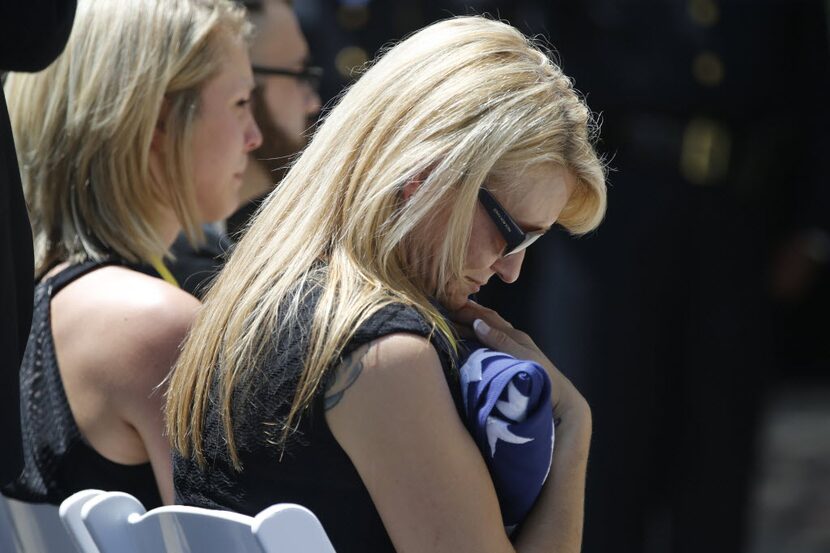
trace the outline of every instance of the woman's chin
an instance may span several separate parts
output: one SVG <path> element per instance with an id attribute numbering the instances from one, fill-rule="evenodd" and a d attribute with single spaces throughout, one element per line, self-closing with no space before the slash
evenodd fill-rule
<path id="1" fill-rule="evenodd" d="M 467 296 L 462 293 L 457 292 L 446 295 L 448 296 L 441 302 L 448 311 L 454 311 L 459 309 L 465 306 L 467 302 Z"/>

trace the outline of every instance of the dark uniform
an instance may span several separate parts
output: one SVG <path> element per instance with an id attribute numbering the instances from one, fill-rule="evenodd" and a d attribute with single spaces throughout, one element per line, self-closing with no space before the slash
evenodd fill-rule
<path id="1" fill-rule="evenodd" d="M 771 246 L 777 238 L 801 225 L 827 229 L 826 176 L 820 163 L 827 120 L 827 22 L 821 1 L 644 1 L 595 0 L 582 2 L 550 2 L 545 26 L 560 56 L 565 72 L 574 77 L 592 109 L 602 113 L 601 151 L 610 157 L 609 215 L 597 232 L 578 241 L 556 233 L 529 251 L 520 286 L 486 291 L 481 295 L 517 325 L 526 329 L 574 381 L 593 407 L 594 437 L 589 463 L 584 552 L 697 551 L 742 551 L 760 402 L 773 360 L 772 310 L 767 289 Z"/>
<path id="2" fill-rule="evenodd" d="M 31 231 L 24 201 L 11 128 L 4 96 L 0 91 L 0 279 L 0 312 L 3 316 L 0 337 L 0 420 L 6 431 L 5 436 L 19 436 L 3 444 L 3 453 L 0 457 L 0 485 L 17 477 L 23 465 L 20 441 L 20 430 L 18 370 L 25 348 L 31 322 L 33 299 L 33 259 Z M 75 0 L 27 0 L 26 2 L 6 1 L 0 3 L 0 71 L 38 71 L 44 69 L 62 52 L 71 30 L 76 4 Z"/>

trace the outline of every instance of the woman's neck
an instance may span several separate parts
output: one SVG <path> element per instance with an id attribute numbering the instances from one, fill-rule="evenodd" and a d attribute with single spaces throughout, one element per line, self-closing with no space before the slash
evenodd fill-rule
<path id="1" fill-rule="evenodd" d="M 158 225 L 157 229 L 168 250 L 172 246 L 182 229 L 182 227 L 172 209 L 164 208 L 158 221 Z"/>

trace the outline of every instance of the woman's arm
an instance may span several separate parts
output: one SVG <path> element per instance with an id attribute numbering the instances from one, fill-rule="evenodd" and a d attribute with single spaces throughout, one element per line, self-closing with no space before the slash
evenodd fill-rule
<path id="1" fill-rule="evenodd" d="M 556 440 L 550 473 L 541 493 L 523 526 L 516 543 L 518 549 L 523 552 L 578 552 L 581 548 L 584 511 L 585 478 L 591 431 L 590 411 L 585 403 L 583 407 L 573 407 L 582 413 L 561 413 L 561 421 L 556 429 Z"/>
<path id="2" fill-rule="evenodd" d="M 481 454 L 458 416 L 436 352 L 426 339 L 406 334 L 397 334 L 382 338 L 356 351 L 340 368 L 327 396 L 327 421 L 335 437 L 351 459 L 368 489 L 398 552 L 508 552 L 515 551 L 505 532 L 494 487 Z M 554 485 L 549 485 L 524 530 L 518 546 L 519 551 L 549 551 L 576 552 L 579 547 L 559 547 L 573 541 L 566 533 L 571 529 L 554 522 L 561 512 L 582 511 L 582 493 L 567 493 L 571 489 L 581 490 L 584 477 L 584 462 L 576 462 L 583 453 L 569 454 L 579 440 L 567 438 L 563 444 L 557 443 L 562 452 L 553 470 L 574 462 Z M 573 476 L 579 481 L 573 486 L 569 481 Z"/>
<path id="3" fill-rule="evenodd" d="M 539 349 L 527 334 L 515 328 L 497 313 L 470 300 L 465 307 L 452 314 L 456 322 L 473 330 L 478 340 L 488 347 L 520 358 L 534 361 L 543 367 L 551 378 L 553 414 L 556 427 L 556 440 L 550 474 L 538 500 L 523 526 L 517 545 L 530 551 L 579 551 L 581 547 L 584 507 L 585 474 L 592 427 L 591 413 L 588 404 L 572 384 Z"/>
<path id="4" fill-rule="evenodd" d="M 135 318 L 133 326 L 137 339 L 131 352 L 130 365 L 137 378 L 126 380 L 118 391 L 124 396 L 119 409 L 121 417 L 136 430 L 140 437 L 152 467 L 164 504 L 174 504 L 171 451 L 170 444 L 164 433 L 164 422 L 163 411 L 167 378 L 180 353 L 180 347 L 195 318 L 200 302 L 187 293 L 171 287 L 163 292 L 165 298 L 159 302 L 151 302 L 142 309 L 141 316 Z"/>
<path id="5" fill-rule="evenodd" d="M 114 462 L 125 464 L 150 462 L 164 503 L 173 503 L 173 489 L 170 447 L 163 433 L 163 383 L 179 353 L 179 349 L 200 305 L 198 300 L 160 280 L 120 267 L 103 267 L 68 285 L 52 302 L 52 327 L 62 380 L 74 418 L 85 439 L 100 454 Z"/>
<path id="6" fill-rule="evenodd" d="M 571 417 L 588 415 L 590 419 L 590 412 L 584 399 L 569 380 L 557 369 L 553 363 L 536 345 L 530 336 L 520 330 L 515 328 L 495 311 L 484 307 L 469 299 L 466 305 L 452 313 L 452 318 L 463 332 L 473 332 L 478 340 L 485 346 L 511 355 L 516 358 L 534 361 L 544 368 L 550 377 L 552 385 L 552 401 L 555 419 L 558 422 L 564 412 L 569 412 Z M 572 412 L 571 406 L 578 406 L 582 408 Z"/>

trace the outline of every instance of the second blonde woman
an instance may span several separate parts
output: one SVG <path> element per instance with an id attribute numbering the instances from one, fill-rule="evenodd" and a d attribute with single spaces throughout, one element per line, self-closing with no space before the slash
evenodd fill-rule
<path id="1" fill-rule="evenodd" d="M 225 0 L 81 0 L 66 51 L 52 66 L 37 75 L 10 75 L 6 90 L 34 232 L 37 280 L 33 325 L 21 372 L 21 398 L 26 469 L 4 493 L 24 500 L 57 504 L 76 491 L 88 488 L 125 491 L 138 497 L 148 508 L 173 501 L 170 449 L 162 431 L 162 382 L 179 354 L 179 348 L 200 303 L 174 285 L 162 259 L 181 228 L 197 243 L 201 222 L 220 218 L 234 211 L 248 152 L 259 145 L 260 136 L 247 104 L 254 84 L 246 51 L 247 24 L 241 10 Z"/>
<path id="2" fill-rule="evenodd" d="M 604 172 L 591 144 L 591 117 L 569 80 L 544 52 L 510 25 L 476 17 L 452 19 L 425 28 L 386 52 L 339 101 L 281 184 L 265 202 L 209 294 L 171 379 L 167 409 L 169 432 L 176 448 L 174 474 L 177 499 L 187 504 L 254 514 L 275 502 L 300 502 L 318 515 L 339 553 L 365 551 L 434 553 L 535 551 L 578 552 L 580 543 L 583 492 L 591 419 L 586 402 L 528 336 L 466 298 L 494 276 L 511 283 L 518 278 L 527 246 L 556 223 L 578 234 L 597 226 L 606 208 Z M 463 422 L 458 364 L 462 347 L 448 314 L 492 348 L 540 364 L 553 382 L 552 414 L 559 422 L 550 476 L 513 542 L 506 533 L 494 484 L 480 452 Z"/>

